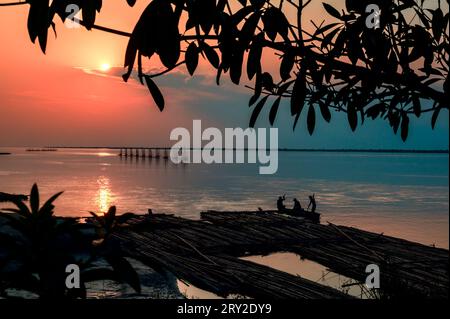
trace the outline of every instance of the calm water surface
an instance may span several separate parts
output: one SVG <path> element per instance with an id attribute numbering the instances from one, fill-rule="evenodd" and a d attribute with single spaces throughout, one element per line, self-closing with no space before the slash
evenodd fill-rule
<path id="1" fill-rule="evenodd" d="M 305 206 L 307 196 L 315 192 L 318 203 L 318 210 L 323 213 L 323 221 L 359 227 L 373 231 L 448 248 L 449 204 L 449 159 L 447 154 L 314 153 L 302 152 L 280 152 L 278 173 L 272 176 L 258 175 L 258 166 L 253 164 L 215 165 L 193 164 L 176 165 L 163 160 L 139 159 L 122 159 L 117 156 L 118 152 L 109 150 L 61 149 L 56 152 L 27 152 L 23 149 L 2 149 L 3 152 L 13 152 L 11 156 L 0 156 L 0 191 L 15 193 L 28 193 L 33 183 L 37 182 L 44 198 L 64 189 L 64 194 L 56 203 L 56 214 L 63 216 L 86 216 L 90 210 L 103 212 L 111 205 L 117 205 L 120 212 L 145 213 L 149 207 L 158 212 L 172 213 L 189 218 L 199 218 L 199 211 L 212 209 L 229 210 L 255 210 L 259 207 L 266 209 L 274 209 L 277 196 L 287 194 L 289 206 L 293 197 L 297 197 Z"/>

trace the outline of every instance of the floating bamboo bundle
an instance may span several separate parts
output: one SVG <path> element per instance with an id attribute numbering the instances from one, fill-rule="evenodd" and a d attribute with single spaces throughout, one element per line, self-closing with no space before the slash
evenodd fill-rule
<path id="1" fill-rule="evenodd" d="M 400 239 L 342 226 L 315 224 L 301 218 L 288 216 L 271 211 L 249 212 L 218 212 L 210 211 L 201 213 L 201 220 L 190 220 L 170 215 L 139 216 L 128 221 L 128 226 L 115 235 L 122 243 L 129 255 L 157 267 L 168 269 L 179 278 L 201 288 L 223 296 L 233 293 L 252 297 L 289 298 L 339 298 L 348 297 L 339 291 L 287 273 L 236 258 L 241 256 L 267 254 L 282 251 L 295 253 L 320 264 L 335 272 L 361 282 L 365 282 L 367 264 L 377 264 L 381 269 L 381 286 L 384 291 L 396 294 L 405 293 L 427 297 L 448 298 L 449 278 L 448 269 L 449 251 L 427 246 Z"/>

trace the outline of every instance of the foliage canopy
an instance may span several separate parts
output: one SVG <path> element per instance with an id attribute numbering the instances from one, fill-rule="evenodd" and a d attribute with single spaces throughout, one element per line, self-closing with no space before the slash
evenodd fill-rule
<path id="1" fill-rule="evenodd" d="M 331 122 L 332 110 L 346 113 L 350 127 L 353 131 L 368 118 L 387 120 L 396 134 L 400 129 L 402 140 L 408 139 L 410 116 L 420 117 L 423 113 L 432 112 L 432 125 L 433 129 L 441 109 L 449 109 L 449 22 L 448 1 L 430 0 L 346 0 L 344 9 L 339 10 L 323 2 L 327 15 L 323 21 L 312 21 L 314 32 L 305 31 L 305 10 L 312 0 L 151 0 L 130 34 L 95 25 L 96 16 L 101 10 L 103 0 L 54 0 L 50 5 L 48 0 L 25 0 L 29 4 L 28 29 L 32 41 L 37 40 L 45 53 L 49 27 L 54 27 L 54 19 L 57 15 L 64 21 L 68 16 L 66 5 L 77 4 L 82 12 L 82 20 L 77 21 L 89 30 L 94 28 L 130 38 L 125 54 L 125 82 L 136 69 L 141 83 L 147 85 L 160 111 L 165 107 L 164 97 L 153 79 L 185 64 L 190 75 L 194 75 L 201 57 L 206 59 L 217 71 L 217 85 L 225 73 L 236 85 L 243 84 L 244 73 L 253 84 L 249 87 L 254 91 L 249 103 L 253 108 L 249 126 L 254 126 L 263 107 L 273 100 L 268 118 L 273 126 L 282 99 L 289 99 L 294 130 L 303 111 L 307 113 L 307 126 L 311 135 L 315 131 L 317 114 L 321 115 L 325 121 Z M 156 74 L 144 73 L 143 58 L 150 59 L 157 55 L 166 69 Z M 278 73 L 270 73 L 265 68 L 262 56 L 270 50 L 279 57 Z M 366 11 L 368 4 L 376 4 L 380 10 L 378 28 L 368 27 L 366 23 L 372 13 Z M 133 7 L 137 0 L 126 0 Z"/>

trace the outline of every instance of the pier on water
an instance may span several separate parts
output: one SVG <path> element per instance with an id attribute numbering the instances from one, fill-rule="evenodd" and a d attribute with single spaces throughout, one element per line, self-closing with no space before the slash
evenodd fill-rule
<path id="1" fill-rule="evenodd" d="M 138 158 L 146 159 L 144 158 L 155 159 L 161 159 L 168 160 L 170 157 L 170 149 L 166 148 L 120 148 L 119 156 L 122 158 L 135 158 L 140 159 Z"/>
<path id="2" fill-rule="evenodd" d="M 295 276 L 276 269 L 238 258 L 253 255 L 265 255 L 277 252 L 290 252 L 317 263 L 336 273 L 352 279 L 361 285 L 365 284 L 367 276 L 366 267 L 372 264 L 379 265 L 381 291 L 395 297 L 416 296 L 427 298 L 441 298 L 448 299 L 449 285 L 449 251 L 355 228 L 326 224 L 314 223 L 302 218 L 284 215 L 274 211 L 261 211 L 255 212 L 224 212 L 210 211 L 201 213 L 201 220 L 191 220 L 171 215 L 153 214 L 142 216 L 137 215 L 131 219 L 118 231 L 113 234 L 127 256 L 135 258 L 156 269 L 165 269 L 184 282 L 224 297 L 235 294 L 256 298 L 309 299 L 336 298 L 353 298 L 343 292 L 299 276 Z"/>

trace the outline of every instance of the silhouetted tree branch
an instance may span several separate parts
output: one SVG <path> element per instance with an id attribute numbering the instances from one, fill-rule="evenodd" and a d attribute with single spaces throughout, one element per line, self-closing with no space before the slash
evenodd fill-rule
<path id="1" fill-rule="evenodd" d="M 27 4 L 27 2 L 10 2 L 8 3 L 0 3 L 0 6 L 15 6 L 20 5 Z"/>
<path id="2" fill-rule="evenodd" d="M 217 71 L 217 84 L 223 74 L 228 74 L 232 82 L 239 85 L 245 71 L 253 91 L 249 106 L 255 105 L 249 126 L 254 126 L 259 114 L 270 98 L 274 99 L 269 116 L 270 124 L 274 124 L 281 99 L 289 99 L 295 128 L 304 109 L 307 114 L 307 126 L 311 135 L 316 127 L 316 113 L 320 112 L 325 121 L 330 122 L 332 115 L 330 110 L 346 113 L 350 127 L 354 130 L 368 118 L 388 120 L 395 133 L 400 129 L 402 139 L 406 140 L 409 130 L 410 117 L 432 112 L 433 129 L 441 109 L 449 109 L 449 22 L 448 1 L 406 0 L 346 0 L 344 9 L 340 11 L 326 3 L 322 3 L 329 17 L 320 23 L 311 20 L 316 29 L 312 34 L 305 31 L 304 13 L 311 0 L 151 0 L 131 33 L 95 25 L 95 19 L 102 6 L 102 0 L 54 0 L 50 6 L 48 0 L 26 0 L 30 5 L 28 28 L 32 41 L 38 40 L 45 53 L 48 28 L 54 26 L 53 18 L 57 15 L 64 21 L 68 18 L 67 4 L 77 4 L 81 10 L 83 19 L 77 21 L 87 29 L 95 29 L 130 38 L 125 55 L 125 82 L 136 69 L 142 83 L 147 85 L 159 108 L 164 109 L 164 98 L 152 79 L 185 64 L 189 74 L 194 75 L 201 57 L 205 58 Z M 145 74 L 142 68 L 142 59 L 158 56 L 166 69 L 157 74 Z M 279 73 L 267 72 L 262 57 L 269 50 L 280 57 Z M 366 12 L 368 4 L 376 4 L 381 11 L 378 28 L 368 25 L 372 12 Z M 296 21 L 289 21 L 285 13 L 296 10 Z M 126 0 L 131 7 L 137 0 Z M 433 106 L 424 106 L 429 100 Z"/>

